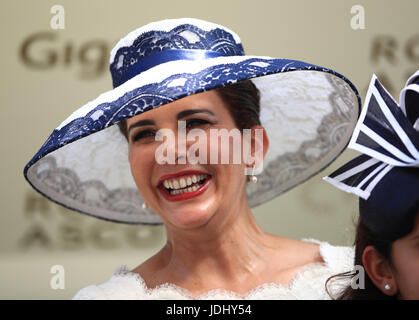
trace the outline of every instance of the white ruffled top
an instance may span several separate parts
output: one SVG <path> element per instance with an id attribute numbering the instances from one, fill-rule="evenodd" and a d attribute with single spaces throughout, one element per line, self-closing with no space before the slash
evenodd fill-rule
<path id="1" fill-rule="evenodd" d="M 98 285 L 90 285 L 77 292 L 73 300 L 181 300 L 193 299 L 214 300 L 239 300 L 243 299 L 250 300 L 326 300 L 331 299 L 325 288 L 325 282 L 331 276 L 340 273 L 354 270 L 354 247 L 334 246 L 326 242 L 322 242 L 312 239 L 307 239 L 303 241 L 318 243 L 320 247 L 320 253 L 325 263 L 314 263 L 306 265 L 296 274 L 290 284 L 286 286 L 272 282 L 262 284 L 243 295 L 223 289 L 214 289 L 200 295 L 195 296 L 186 289 L 170 283 L 162 284 L 154 288 L 148 288 L 144 280 L 139 274 L 131 272 L 126 265 L 122 265 L 117 268 L 109 281 Z M 348 283 L 337 284 L 332 281 L 329 289 L 334 293 Z"/>

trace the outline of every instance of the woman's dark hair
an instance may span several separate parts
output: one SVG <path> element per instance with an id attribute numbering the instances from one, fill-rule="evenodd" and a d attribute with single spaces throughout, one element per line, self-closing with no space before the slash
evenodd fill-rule
<path id="1" fill-rule="evenodd" d="M 387 260 L 390 265 L 392 265 L 392 243 L 398 239 L 381 237 L 373 233 L 365 224 L 361 217 L 361 216 L 368 215 L 367 208 L 371 211 L 371 207 L 365 205 L 365 201 L 360 199 L 359 205 L 360 213 L 360 217 L 356 229 L 355 244 L 355 253 L 354 266 L 363 266 L 362 259 L 363 252 L 367 246 L 373 246 L 383 258 Z M 333 280 L 339 280 L 348 279 L 352 282 L 355 276 L 359 275 L 355 272 L 349 271 L 331 276 L 326 282 L 326 291 L 332 299 L 336 298 L 338 300 L 393 300 L 397 299 L 397 295 L 391 296 L 386 295 L 374 285 L 367 272 L 364 273 L 365 284 L 365 288 L 352 288 L 350 283 L 343 291 L 339 293 L 337 297 L 333 297 L 328 287 L 329 282 Z M 417 201 L 409 210 L 409 216 L 414 217 L 418 214 L 419 202 Z M 410 230 L 406 230 L 406 234 L 400 236 L 400 238 L 406 235 L 412 231 L 414 222 L 409 220 L 411 222 L 411 226 Z"/>
<path id="2" fill-rule="evenodd" d="M 347 279 L 351 280 L 356 276 L 358 276 L 357 272 L 349 271 L 332 276 L 326 281 L 326 290 L 330 297 L 339 300 L 374 300 L 395 299 L 396 296 L 388 296 L 381 292 L 373 283 L 366 272 L 364 274 L 365 283 L 364 281 L 365 288 L 354 288 L 349 284 L 337 297 L 333 297 L 329 290 L 328 285 L 331 280 Z M 379 253 L 380 254 L 391 263 L 391 253 L 392 241 L 377 237 L 366 227 L 361 218 L 360 218 L 356 228 L 355 245 L 355 253 L 354 266 L 363 266 L 362 257 L 365 248 L 370 245 L 374 246 Z"/>
<path id="3" fill-rule="evenodd" d="M 237 127 L 240 131 L 250 128 L 255 125 L 261 125 L 260 118 L 260 96 L 259 91 L 250 79 L 245 81 L 240 82 L 216 89 L 216 91 L 227 104 L 231 115 L 234 120 Z"/>
<path id="4" fill-rule="evenodd" d="M 260 125 L 260 96 L 259 91 L 250 79 L 245 81 L 239 82 L 215 89 L 215 90 L 226 103 L 229 111 L 237 127 L 241 131 L 250 128 L 255 125 Z M 121 132 L 127 139 L 127 130 L 126 121 L 122 121 L 117 124 Z"/>

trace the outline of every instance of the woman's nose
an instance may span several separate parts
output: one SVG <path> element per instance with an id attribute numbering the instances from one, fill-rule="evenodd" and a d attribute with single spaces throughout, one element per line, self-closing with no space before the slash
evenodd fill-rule
<path id="1" fill-rule="evenodd" d="M 177 131 L 172 130 L 172 134 L 173 134 L 172 138 L 167 146 L 167 150 L 168 154 L 172 154 L 172 156 L 168 156 L 168 158 L 173 160 L 176 162 L 168 164 L 187 164 L 188 155 L 188 149 L 193 142 L 187 141 L 186 136 L 186 135 Z"/>
<path id="2" fill-rule="evenodd" d="M 181 154 L 177 156 L 176 159 L 176 163 L 179 164 L 186 164 L 186 156 L 182 154 Z"/>

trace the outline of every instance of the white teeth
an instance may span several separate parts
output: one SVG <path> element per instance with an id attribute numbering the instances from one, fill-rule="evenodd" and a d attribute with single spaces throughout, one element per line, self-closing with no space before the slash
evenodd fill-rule
<path id="1" fill-rule="evenodd" d="M 179 189 L 179 183 L 176 179 L 175 181 L 174 179 L 173 184 L 174 189 Z"/>
<path id="2" fill-rule="evenodd" d="M 174 190 L 170 190 L 171 194 L 175 194 L 187 192 L 192 192 L 188 189 L 193 188 L 190 190 L 194 191 L 200 187 L 201 186 L 191 186 L 197 182 L 203 180 L 208 177 L 205 173 L 200 175 L 196 175 L 184 176 L 180 178 L 176 179 L 168 179 L 163 181 L 163 184 L 166 189 L 172 189 Z M 176 191 L 176 193 L 173 192 Z M 182 189 L 184 190 L 179 190 Z"/>
<path id="3" fill-rule="evenodd" d="M 196 191 L 198 188 L 199 190 L 199 186 L 195 186 L 191 187 L 185 189 L 171 190 L 170 189 L 170 194 L 173 195 L 182 194 L 184 193 Z"/>

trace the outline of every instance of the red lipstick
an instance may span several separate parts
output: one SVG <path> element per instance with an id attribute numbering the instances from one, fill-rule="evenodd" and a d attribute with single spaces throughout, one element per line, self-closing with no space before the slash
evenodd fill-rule
<path id="1" fill-rule="evenodd" d="M 182 201 L 190 199 L 198 196 L 204 193 L 208 188 L 210 184 L 211 180 L 211 176 L 207 173 L 201 171 L 193 170 L 188 170 L 186 171 L 182 171 L 174 174 L 170 174 L 162 176 L 159 180 L 158 188 L 161 193 L 166 200 L 171 201 Z M 172 194 L 163 186 L 163 181 L 167 179 L 174 178 L 187 175 L 194 175 L 200 175 L 204 174 L 208 176 L 205 179 L 202 184 L 198 183 L 200 182 L 194 183 L 199 185 L 199 188 L 197 190 L 189 192 L 176 194 Z"/>

